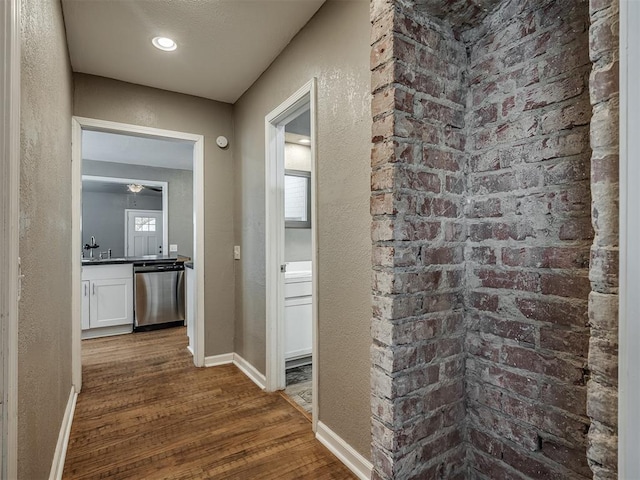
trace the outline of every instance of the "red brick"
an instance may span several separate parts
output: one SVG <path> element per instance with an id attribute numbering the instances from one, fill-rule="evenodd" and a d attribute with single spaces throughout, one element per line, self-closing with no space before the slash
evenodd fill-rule
<path id="1" fill-rule="evenodd" d="M 551 355 L 547 355 L 528 349 L 506 345 L 502 347 L 503 357 L 503 363 L 511 367 L 527 370 L 552 377 L 575 384 L 583 384 L 585 380 L 583 368 L 578 364 L 569 362 Z"/>
<path id="2" fill-rule="evenodd" d="M 591 290 L 591 284 L 587 276 L 573 272 L 571 273 L 555 273 L 541 274 L 540 279 L 541 293 L 546 294 L 581 299 L 586 300 Z"/>
<path id="3" fill-rule="evenodd" d="M 441 170 L 454 171 L 459 171 L 464 159 L 460 154 L 441 150 L 431 147 L 425 147 L 423 153 L 424 164 L 428 167 Z"/>
<path id="4" fill-rule="evenodd" d="M 556 325 L 586 327 L 588 320 L 586 302 L 580 302 L 573 300 L 559 300 L 541 297 L 535 298 L 520 298 L 516 299 L 516 306 L 525 317 L 534 320 L 551 323 Z"/>
<path id="5" fill-rule="evenodd" d="M 496 265 L 496 255 L 494 249 L 491 247 L 472 247 L 469 252 L 467 260 L 483 265 Z"/>
<path id="6" fill-rule="evenodd" d="M 552 350 L 563 353 L 586 358 L 589 350 L 589 334 L 586 332 L 577 332 L 569 330 L 564 330 L 545 328 L 540 328 L 540 348 L 545 349 Z"/>
<path id="7" fill-rule="evenodd" d="M 516 290 L 535 292 L 539 287 L 539 279 L 538 274 L 511 270 L 506 271 L 490 269 L 481 269 L 474 272 L 480 280 L 482 287 L 490 288 Z"/>
<path id="8" fill-rule="evenodd" d="M 589 264 L 589 257 L 590 251 L 588 246 L 580 247 L 560 247 L 550 246 L 548 247 L 524 247 L 516 248 L 508 247 L 502 249 L 502 261 L 504 265 L 516 267 L 515 266 L 541 268 L 586 268 Z"/>
<path id="9" fill-rule="evenodd" d="M 471 292 L 469 295 L 469 305 L 473 308 L 484 311 L 496 312 L 499 304 L 499 299 L 497 295 L 493 295 L 485 293 L 477 292 Z"/>

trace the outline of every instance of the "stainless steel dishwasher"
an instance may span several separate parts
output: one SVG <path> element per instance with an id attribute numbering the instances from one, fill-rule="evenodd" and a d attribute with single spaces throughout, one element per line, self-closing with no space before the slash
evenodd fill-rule
<path id="1" fill-rule="evenodd" d="M 134 316 L 134 331 L 141 331 L 183 325 L 185 320 L 185 297 L 184 264 L 178 262 L 169 264 L 148 264 L 134 265 L 134 285 L 135 293 Z"/>

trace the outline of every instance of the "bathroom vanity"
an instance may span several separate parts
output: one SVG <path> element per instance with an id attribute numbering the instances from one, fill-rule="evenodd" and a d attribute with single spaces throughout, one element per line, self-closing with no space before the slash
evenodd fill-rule
<path id="1" fill-rule="evenodd" d="M 285 273 L 285 306 L 284 318 L 285 340 L 285 360 L 288 361 L 310 356 L 312 352 L 312 281 L 311 261 L 306 262 L 291 262 L 287 264 L 287 269 Z"/>

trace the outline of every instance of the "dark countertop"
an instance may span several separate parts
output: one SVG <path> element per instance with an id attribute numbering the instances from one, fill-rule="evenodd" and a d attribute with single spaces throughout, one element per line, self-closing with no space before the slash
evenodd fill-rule
<path id="1" fill-rule="evenodd" d="M 193 261 L 185 261 L 184 264 L 185 267 L 187 268 L 194 269 Z"/>
<path id="2" fill-rule="evenodd" d="M 178 254 L 179 255 L 153 255 L 134 257 L 121 257 L 106 259 L 93 258 L 95 259 L 83 258 L 82 261 L 82 265 L 84 266 L 116 264 L 126 264 L 130 263 L 137 264 L 149 264 L 174 263 L 182 263 L 190 260 L 190 257 L 183 256 Z"/>

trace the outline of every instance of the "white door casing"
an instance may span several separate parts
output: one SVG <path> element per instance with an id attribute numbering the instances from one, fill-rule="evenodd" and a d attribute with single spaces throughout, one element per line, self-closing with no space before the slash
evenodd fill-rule
<path id="1" fill-rule="evenodd" d="M 125 256 L 132 257 L 137 257 L 147 255 L 162 255 L 164 251 L 163 238 L 163 211 L 145 210 L 125 209 Z"/>
<path id="2" fill-rule="evenodd" d="M 640 203 L 640 190 L 634 187 L 640 183 L 640 137 L 637 133 L 640 129 L 640 90 L 636 87 L 640 73 L 640 2 L 629 0 L 621 0 L 620 5 L 620 163 L 619 177 L 620 197 L 619 317 L 618 442 L 618 474 L 620 479 L 640 479 L 640 456 L 637 451 L 640 440 L 640 371 L 640 350 L 637 345 L 640 340 L 640 296 L 636 292 L 640 283 L 640 217 L 637 212 L 637 207 Z"/>
<path id="3" fill-rule="evenodd" d="M 266 286 L 266 389 L 271 392 L 285 387 L 284 333 L 284 275 L 279 267 L 284 264 L 284 125 L 299 113 L 302 108 L 308 105 L 310 111 L 311 135 L 311 198 L 312 212 L 311 216 L 312 238 L 312 333 L 313 340 L 312 399 L 312 430 L 316 432 L 318 416 L 318 328 L 317 283 L 317 223 L 316 200 L 316 79 L 313 78 L 290 97 L 265 117 L 265 154 L 266 158 L 265 179 L 265 206 Z"/>
<path id="4" fill-rule="evenodd" d="M 205 262 L 204 253 L 204 139 L 203 135 L 154 128 L 74 116 L 72 122 L 72 252 L 81 252 L 81 227 L 82 175 L 81 171 L 82 149 L 82 129 L 148 137 L 167 138 L 193 142 L 194 226 L 194 253 L 193 258 L 196 281 L 196 298 L 197 310 L 195 323 L 194 354 L 194 364 L 199 367 L 204 366 L 204 266 Z M 82 293 L 81 256 L 73 254 L 72 259 L 72 292 L 73 296 L 72 319 L 72 359 L 73 381 L 76 391 L 80 391 L 82 383 L 81 352 Z M 168 209 L 164 203 L 167 196 L 163 190 L 163 210 L 165 214 Z M 140 183 L 130 181 L 133 179 L 118 179 L 125 183 Z M 166 227 L 162 236 L 166 236 Z M 166 237 L 162 242 L 166 244 Z"/>
<path id="5" fill-rule="evenodd" d="M 0 113 L 0 372 L 0 380 L 2 400 L 0 408 L 0 478 L 17 478 L 17 438 L 18 368 L 17 361 L 18 339 L 18 302 L 20 287 L 19 250 L 19 175 L 20 139 L 20 0 L 6 0 L 0 3 L 0 57 L 0 92 L 2 109 Z"/>

